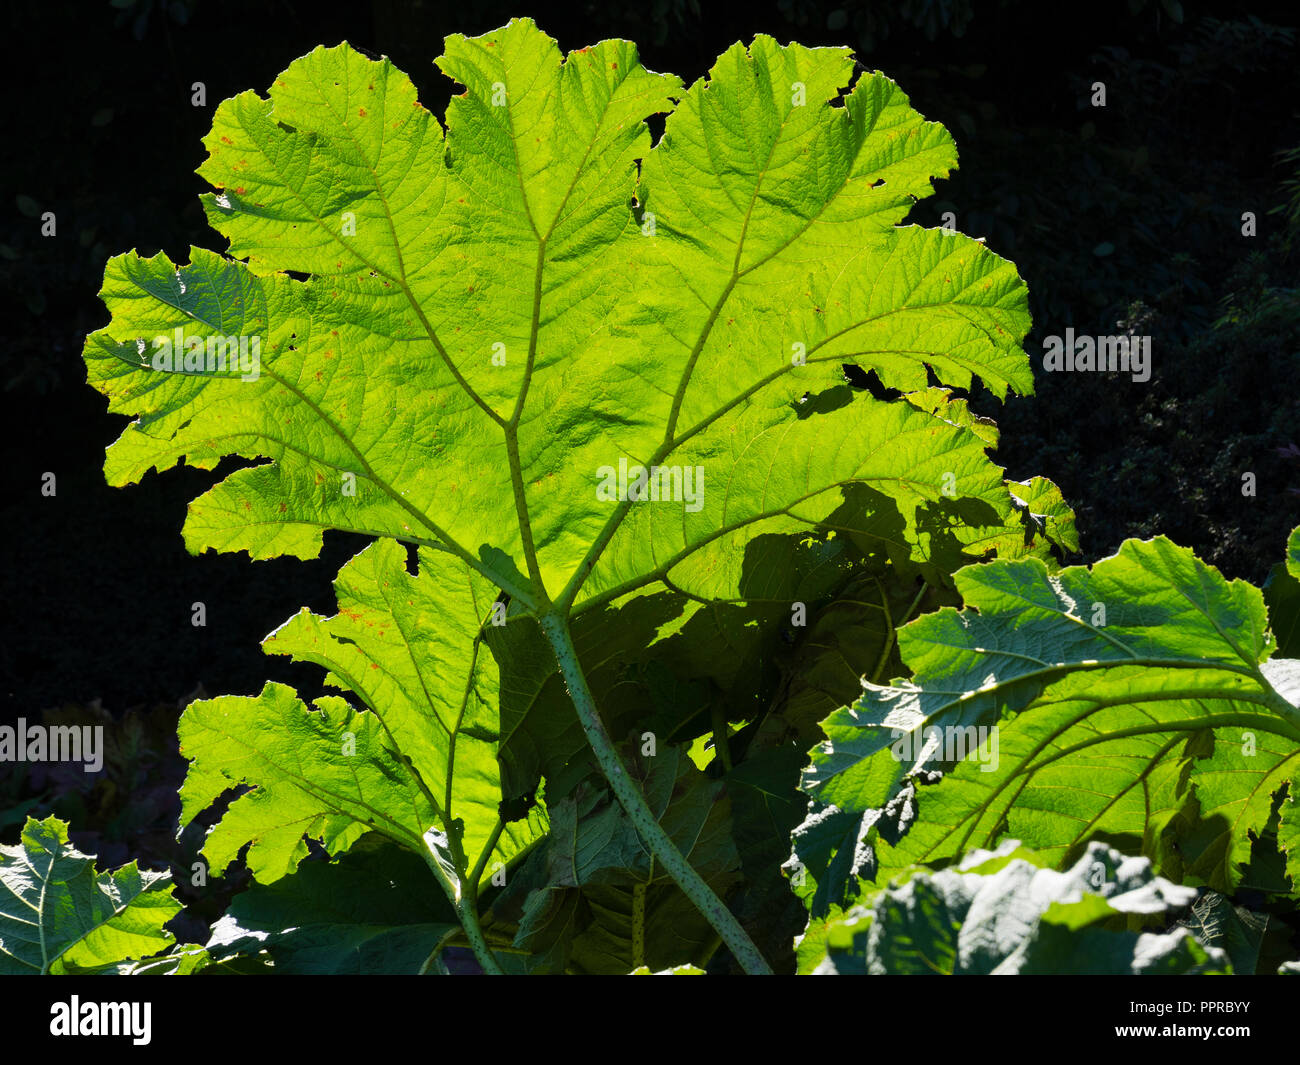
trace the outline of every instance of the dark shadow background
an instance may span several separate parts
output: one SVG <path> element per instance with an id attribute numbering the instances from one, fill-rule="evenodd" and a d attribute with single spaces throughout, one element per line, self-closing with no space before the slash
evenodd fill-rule
<path id="1" fill-rule="evenodd" d="M 199 209 L 201 142 L 218 102 L 244 89 L 262 90 L 297 55 L 341 40 L 395 60 L 436 115 L 443 112 L 451 85 L 431 64 L 449 32 L 481 33 L 528 14 L 567 51 L 615 35 L 638 41 L 645 65 L 696 80 L 728 45 L 763 31 L 787 43 L 852 45 L 866 66 L 896 78 L 921 113 L 953 131 L 962 168 L 911 216 L 930 226 L 951 209 L 960 228 L 1015 262 L 1029 285 L 1035 327 L 1026 345 L 1037 367 L 1046 333 L 1151 333 L 1153 380 L 1038 374 L 1038 396 L 1001 406 L 980 392 L 974 402 L 1003 428 L 998 458 L 1018 480 L 1040 473 L 1057 481 L 1078 513 L 1085 561 L 1109 555 L 1125 537 L 1164 533 L 1234 575 L 1261 582 L 1300 514 L 1300 296 L 1296 272 L 1300 205 L 1300 123 L 1295 38 L 1300 12 L 1293 0 L 1247 4 L 1129 0 L 1051 6 L 1029 0 L 762 0 L 725 7 L 702 0 L 650 0 L 630 8 L 606 3 L 197 0 L 52 1 L 6 5 L 8 104 L 0 120 L 4 183 L 0 195 L 0 384 L 5 404 L 0 525 L 5 531 L 0 669 L 1 721 L 48 710 L 112 721 L 137 707 L 119 736 L 114 796 L 38 769 L 0 774 L 0 839 L 17 835 L 24 800 L 93 827 L 91 843 L 113 859 L 150 850 L 138 834 L 153 830 L 162 849 L 181 764 L 175 752 L 175 713 L 193 692 L 253 694 L 269 676 L 317 692 L 321 672 L 261 655 L 257 642 L 301 606 L 332 613 L 331 577 L 361 543 L 331 533 L 321 560 L 248 563 L 246 555 L 189 557 L 179 535 L 187 504 L 215 479 L 184 467 L 118 491 L 103 483 L 103 451 L 125 424 L 85 382 L 80 345 L 108 316 L 96 296 L 107 257 L 133 248 L 187 262 L 190 244 L 225 249 Z M 57 237 L 41 236 L 41 212 L 56 212 Z M 1093 81 L 1106 83 L 1107 107 L 1089 105 Z M 192 82 L 206 83 L 207 106 L 191 106 Z M 1257 497 L 1241 496 L 1244 471 L 1257 475 Z M 1255 212 L 1258 235 L 1242 236 L 1242 212 Z M 191 626 L 193 602 L 206 604 L 207 627 Z M 45 471 L 57 475 L 57 495 L 40 494 Z"/>

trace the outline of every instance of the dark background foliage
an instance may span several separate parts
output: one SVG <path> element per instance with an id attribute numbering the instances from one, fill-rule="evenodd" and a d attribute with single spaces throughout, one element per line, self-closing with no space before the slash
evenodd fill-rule
<path id="1" fill-rule="evenodd" d="M 331 578 L 360 542 L 332 533 L 320 560 L 249 563 L 246 556 L 187 556 L 179 534 L 186 507 L 214 478 L 184 467 L 119 491 L 103 483 L 103 451 L 124 424 L 84 382 L 81 341 L 108 318 L 96 296 L 107 257 L 133 248 L 187 262 L 190 244 L 224 248 L 199 209 L 201 139 L 220 100 L 248 88 L 262 91 L 291 60 L 323 42 L 386 54 L 416 82 L 426 106 L 440 115 L 452 86 L 432 65 L 447 33 L 482 33 L 529 14 L 567 50 L 615 35 L 638 41 L 646 66 L 696 80 L 728 45 L 763 31 L 785 42 L 854 46 L 864 66 L 895 77 L 924 116 L 945 123 L 958 141 L 962 168 L 911 216 L 929 226 L 951 210 L 958 227 L 1014 261 L 1028 283 L 1035 327 L 1026 345 L 1038 368 L 1045 334 L 1150 333 L 1154 374 L 1146 384 L 1111 375 L 1038 374 L 1038 396 L 1000 405 L 983 393 L 973 400 L 1003 428 L 999 459 L 1017 479 L 1040 473 L 1056 480 L 1078 512 L 1084 561 L 1111 554 L 1125 537 L 1164 533 L 1234 576 L 1261 582 L 1300 515 L 1300 286 L 1300 165 L 1295 36 L 1300 14 L 1292 0 L 1238 4 L 1127 0 L 1051 6 L 1026 0 L 760 0 L 724 7 L 699 0 L 555 3 L 237 0 L 50 0 L 6 5 L 10 84 L 3 113 L 4 187 L 0 194 L 0 385 L 6 408 L 0 526 L 6 531 L 0 720 L 51 712 L 67 720 L 119 720 L 107 774 L 90 778 L 9 767 L 0 776 L 0 840 L 15 837 L 25 809 L 73 818 L 74 839 L 114 864 L 135 853 L 156 864 L 182 861 L 172 837 L 180 768 L 173 735 L 176 712 L 201 684 L 210 693 L 254 693 L 269 676 L 315 693 L 320 672 L 260 655 L 257 642 L 301 606 L 332 613 Z M 41 236 L 43 211 L 56 212 L 57 237 Z M 1106 83 L 1107 106 L 1090 106 L 1093 81 Z M 206 604 L 207 626 L 191 626 L 192 603 Z M 191 106 L 193 82 L 206 84 L 207 106 Z M 1242 236 L 1244 211 L 1256 214 L 1258 235 Z M 1258 496 L 1242 496 L 1244 472 L 1256 474 Z M 40 494 L 45 472 L 57 475 L 57 495 Z"/>

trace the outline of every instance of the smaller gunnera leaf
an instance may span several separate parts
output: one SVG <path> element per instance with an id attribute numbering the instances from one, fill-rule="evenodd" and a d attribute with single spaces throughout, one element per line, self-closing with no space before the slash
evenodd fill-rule
<path id="1" fill-rule="evenodd" d="M 269 683 L 258 697 L 225 697 L 191 703 L 179 723 L 182 751 L 192 762 L 182 790 L 182 823 L 188 823 L 228 788 L 245 783 L 253 789 L 235 800 L 208 838 L 204 851 L 217 873 L 249 842 L 248 865 L 258 879 L 268 883 L 293 871 L 306 852 L 305 835 L 322 841 L 332 854 L 345 849 L 367 830 L 375 830 L 420 854 L 429 846 L 464 871 L 489 847 L 485 876 L 512 859 L 545 831 L 545 813 L 536 807 L 521 820 L 498 825 L 502 797 L 497 752 L 498 671 L 493 657 L 481 648 L 480 629 L 492 612 L 494 592 L 488 582 L 444 552 L 421 551 L 418 576 L 407 572 L 405 551 L 392 540 L 378 540 L 344 566 L 334 584 L 340 612 L 328 619 L 303 610 L 264 641 L 265 650 L 325 666 L 328 684 L 351 692 L 369 708 L 361 711 L 337 696 L 322 697 L 311 710 L 286 686 Z"/>
<path id="2" fill-rule="evenodd" d="M 134 861 L 112 872 L 96 872 L 93 857 L 78 852 L 68 841 L 68 824 L 52 816 L 41 822 L 28 817 L 19 845 L 0 845 L 0 975 L 34 974 L 49 975 L 117 971 L 121 963 L 154 954 L 171 946 L 176 939 L 162 926 L 183 909 L 172 896 L 171 874 L 139 870 Z"/>
<path id="3" fill-rule="evenodd" d="M 1233 970 L 1222 948 L 1203 945 L 1184 927 L 1168 933 L 1113 929 L 1113 918 L 1122 915 L 1133 921 L 1161 924 L 1168 915 L 1190 905 L 1198 892 L 1152 875 L 1149 860 L 1129 857 L 1096 842 L 1072 867 L 1060 873 L 1040 866 L 1043 861 L 1010 839 L 995 851 L 973 851 L 953 868 L 937 872 L 917 869 L 900 884 L 880 890 L 816 928 L 807 945 L 800 944 L 800 972 L 821 975 L 873 974 L 910 975 L 1150 975 L 1229 974 Z"/>
<path id="4" fill-rule="evenodd" d="M 1295 810 L 1300 724 L 1300 663 L 1275 659 L 1261 590 L 1239 580 L 1229 581 L 1188 551 L 1159 536 L 1149 542 L 1126 541 L 1115 556 L 1087 567 L 1068 567 L 1052 575 L 1038 559 L 970 566 L 955 575 L 966 609 L 943 608 L 900 629 L 899 648 L 914 677 L 890 687 L 866 684 L 862 698 L 823 721 L 826 739 L 814 750 L 801 787 L 816 800 L 814 820 L 826 820 L 828 806 L 851 818 L 885 806 L 911 778 L 931 768 L 947 769 L 940 783 L 916 791 L 917 816 L 900 840 L 884 837 L 868 815 L 864 840 L 880 863 L 869 875 L 950 858 L 972 847 L 993 845 L 1004 831 L 1066 861 L 1093 837 L 1129 840 L 1174 873 L 1230 892 L 1280 793 L 1284 796 L 1279 837 L 1293 880 L 1300 872 Z"/>

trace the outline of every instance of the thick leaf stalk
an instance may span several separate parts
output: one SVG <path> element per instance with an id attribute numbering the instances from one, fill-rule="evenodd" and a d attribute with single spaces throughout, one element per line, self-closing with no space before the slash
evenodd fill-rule
<path id="1" fill-rule="evenodd" d="M 465 935 L 475 956 L 486 973 L 490 975 L 504 975 L 502 968 L 496 960 L 484 937 L 479 921 L 475 899 L 468 897 L 461 899 L 456 908 Z"/>
<path id="2" fill-rule="evenodd" d="M 561 615 L 549 613 L 539 616 L 539 622 L 551 645 L 585 733 L 603 773 L 640 836 L 682 890 L 709 921 L 745 971 L 750 974 L 772 975 L 772 969 L 732 913 L 678 849 L 653 814 L 644 797 L 630 778 L 601 719 L 578 659 L 566 619 Z"/>

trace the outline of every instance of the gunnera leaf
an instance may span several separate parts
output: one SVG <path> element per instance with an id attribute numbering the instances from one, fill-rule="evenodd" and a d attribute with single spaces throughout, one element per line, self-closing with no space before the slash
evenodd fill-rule
<path id="1" fill-rule="evenodd" d="M 335 862 L 306 861 L 293 873 L 271 884 L 256 884 L 234 898 L 228 914 L 217 923 L 207 947 L 215 960 L 265 954 L 272 960 L 275 973 L 315 975 L 415 975 L 428 967 L 437 971 L 433 952 L 459 924 L 447 900 L 429 891 L 429 872 L 418 856 L 370 835 Z"/>
<path id="2" fill-rule="evenodd" d="M 183 908 L 172 896 L 171 878 L 168 873 L 141 871 L 134 861 L 112 872 L 97 872 L 93 857 L 80 853 L 68 841 L 68 824 L 52 816 L 41 821 L 28 817 L 19 845 L 0 845 L 0 975 L 51 975 L 115 972 L 125 962 L 154 954 L 171 946 L 176 940 L 163 926 Z"/>
<path id="3" fill-rule="evenodd" d="M 1190 930 L 1202 944 L 1219 947 L 1226 953 L 1235 974 L 1246 975 L 1265 974 L 1276 969 L 1277 961 L 1266 967 L 1264 963 L 1271 947 L 1285 951 L 1289 948 L 1290 930 L 1284 923 L 1267 913 L 1253 911 L 1246 907 L 1234 904 L 1230 898 L 1217 892 L 1207 891 L 1193 902 L 1190 912 L 1179 923 Z"/>
<path id="4" fill-rule="evenodd" d="M 900 548 L 926 557 L 954 541 L 951 526 L 1019 532 L 1024 489 L 1009 488 L 986 454 L 988 429 L 929 381 L 965 389 L 978 376 L 995 396 L 1032 391 L 1029 361 L 1019 345 L 1029 326 L 1025 288 L 1011 265 L 965 235 L 900 224 L 912 203 L 957 163 L 950 135 L 917 114 L 895 84 L 879 73 L 853 78 L 847 49 L 782 47 L 766 36 L 732 48 L 688 91 L 675 77 L 647 72 L 630 43 L 611 40 L 566 56 L 526 18 L 477 38 L 450 37 L 439 66 L 465 89 L 449 103 L 445 131 L 389 60 L 371 61 L 346 45 L 318 49 L 290 65 L 263 97 L 247 91 L 219 106 L 200 173 L 218 189 L 203 198 L 209 222 L 230 240 L 229 258 L 193 248 L 189 265 L 129 254 L 109 261 L 101 296 L 114 317 L 85 344 L 89 381 L 134 421 L 108 452 L 105 473 L 117 485 L 184 460 L 208 470 L 230 454 L 250 461 L 191 504 L 184 531 L 188 548 L 315 557 L 327 528 L 444 547 L 532 611 L 553 602 L 574 611 L 663 582 L 699 598 L 735 597 L 747 547 L 758 535 L 808 531 L 837 512 L 848 487 L 869 486 L 901 517 Z M 844 363 L 870 368 L 883 384 L 924 398 L 883 402 L 844 386 Z M 668 112 L 664 136 L 652 148 L 645 118 Z M 841 528 L 871 529 L 874 514 L 860 508 Z"/>
<path id="5" fill-rule="evenodd" d="M 494 907 L 495 916 L 516 923 L 515 945 L 535 955 L 542 970 L 608 975 L 629 973 L 643 964 L 656 971 L 687 963 L 703 964 L 712 952 L 716 937 L 708 923 L 646 849 L 624 811 L 605 790 L 585 785 L 568 797 L 550 804 L 552 830 L 545 844 L 534 852 Z M 722 896 L 739 881 L 741 861 L 733 835 L 731 802 L 723 785 L 704 776 L 680 747 L 660 750 L 656 756 L 629 762 L 629 770 L 639 781 L 656 818 L 710 886 Z"/>
<path id="6" fill-rule="evenodd" d="M 886 687 L 868 684 L 858 702 L 835 712 L 824 723 L 827 739 L 814 750 L 802 787 L 819 802 L 859 816 L 880 808 L 926 768 L 948 768 L 939 784 L 917 789 L 917 816 L 900 841 L 868 832 L 879 866 L 871 875 L 907 866 L 948 861 L 971 847 L 991 846 L 1005 832 L 1064 863 L 1094 838 L 1149 855 L 1168 874 L 1231 892 L 1281 795 L 1278 839 L 1293 886 L 1300 870 L 1295 808 L 1300 727 L 1300 663 L 1275 658 L 1262 594 L 1244 581 L 1229 581 L 1187 551 L 1160 537 L 1148 542 L 1126 541 L 1117 554 L 1090 567 L 1068 567 L 1053 575 L 1034 559 L 966 567 L 955 576 L 966 609 L 943 608 L 899 630 L 899 643 L 913 680 Z"/>
<path id="7" fill-rule="evenodd" d="M 800 944 L 800 973 L 822 975 L 1039 975 L 1043 974 L 1132 975 L 1231 974 L 1232 968 L 1223 949 L 1201 944 L 1185 927 L 1166 933 L 1134 931 L 1128 923 L 1159 921 L 1189 905 L 1198 892 L 1152 875 L 1148 859 L 1127 857 L 1101 843 L 1093 843 L 1075 864 L 1061 873 L 1040 866 L 1045 863 L 1011 839 L 995 851 L 975 850 L 950 870 L 914 870 L 902 883 L 875 891 L 846 912 L 838 913 L 814 929 L 808 944 Z"/>
<path id="8" fill-rule="evenodd" d="M 334 584 L 340 612 L 328 620 L 304 610 L 265 639 L 264 649 L 325 666 L 328 684 L 351 692 L 369 708 L 359 711 L 343 698 L 325 695 L 312 710 L 287 687 L 269 683 L 258 697 L 230 696 L 190 703 L 178 724 L 182 751 L 192 761 L 182 790 L 182 825 L 189 822 L 230 787 L 249 784 L 210 833 L 203 849 L 215 872 L 221 872 L 247 843 L 247 866 L 265 884 L 292 872 L 307 852 L 304 835 L 321 840 L 329 853 L 339 853 L 370 829 L 420 854 L 433 853 L 456 883 L 484 854 L 482 877 L 514 859 L 545 832 L 545 811 L 535 806 L 516 821 L 503 818 L 497 746 L 499 675 L 493 658 L 481 645 L 480 628 L 492 613 L 496 589 L 449 554 L 422 549 L 418 577 L 407 572 L 405 550 L 387 538 L 368 547 L 344 566 Z"/>

